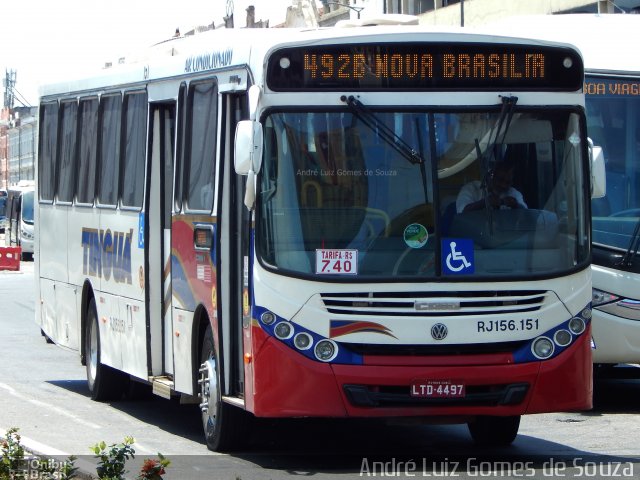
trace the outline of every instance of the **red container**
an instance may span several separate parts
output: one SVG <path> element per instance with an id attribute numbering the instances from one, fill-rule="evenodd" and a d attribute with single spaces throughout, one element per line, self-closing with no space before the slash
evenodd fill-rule
<path id="1" fill-rule="evenodd" d="M 21 247 L 0 247 L 0 270 L 11 270 L 16 271 L 20 270 Z"/>

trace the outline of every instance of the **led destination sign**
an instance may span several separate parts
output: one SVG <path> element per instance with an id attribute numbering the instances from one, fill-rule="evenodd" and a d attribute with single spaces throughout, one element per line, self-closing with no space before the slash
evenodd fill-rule
<path id="1" fill-rule="evenodd" d="M 529 46 L 506 44 L 407 43 L 370 45 L 352 44 L 290 48 L 277 51 L 269 60 L 267 75 L 268 86 L 275 91 L 326 90 L 376 90 L 381 89 L 404 90 L 460 90 L 469 89 L 492 90 L 519 90 L 532 89 L 574 91 L 582 89 L 583 75 L 582 59 L 576 51 L 562 47 Z"/>

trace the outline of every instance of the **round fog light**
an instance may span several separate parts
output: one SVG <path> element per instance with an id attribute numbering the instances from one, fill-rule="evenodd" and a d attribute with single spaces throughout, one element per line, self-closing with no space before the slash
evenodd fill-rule
<path id="1" fill-rule="evenodd" d="M 276 319 L 275 315 L 271 312 L 266 311 L 260 317 L 262 322 L 266 325 L 270 325 L 274 323 Z"/>
<path id="2" fill-rule="evenodd" d="M 554 344 L 549 338 L 545 337 L 538 337 L 533 343 L 531 348 L 532 352 L 537 358 L 542 359 L 546 359 L 552 356 L 554 352 Z"/>
<path id="3" fill-rule="evenodd" d="M 274 332 L 276 337 L 281 340 L 285 340 L 291 338 L 293 335 L 293 328 L 291 324 L 287 322 L 279 322 L 275 327 Z"/>
<path id="4" fill-rule="evenodd" d="M 300 350 L 308 350 L 312 346 L 313 342 L 312 336 L 307 333 L 303 332 L 295 335 L 294 340 L 294 345 Z"/>
<path id="5" fill-rule="evenodd" d="M 319 360 L 324 362 L 328 362 L 332 360 L 337 356 L 338 350 L 337 345 L 332 341 L 324 339 L 317 343 L 314 350 L 315 355 Z"/>
<path id="6" fill-rule="evenodd" d="M 591 309 L 587 308 L 585 308 L 584 310 L 583 308 L 582 315 L 583 317 L 588 320 L 591 319 L 592 315 L 592 313 Z"/>
<path id="7" fill-rule="evenodd" d="M 555 333 L 554 338 L 555 343 L 559 346 L 564 347 L 570 344 L 572 340 L 572 336 L 570 332 L 564 329 L 560 329 L 562 330 L 559 330 Z"/>
<path id="8" fill-rule="evenodd" d="M 573 334 L 578 335 L 585 331 L 586 327 L 585 321 L 578 317 L 574 317 L 569 321 L 568 325 L 569 329 Z"/>

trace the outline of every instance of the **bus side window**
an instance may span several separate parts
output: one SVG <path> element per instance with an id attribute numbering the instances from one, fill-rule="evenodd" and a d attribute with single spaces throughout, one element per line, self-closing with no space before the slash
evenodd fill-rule
<path id="1" fill-rule="evenodd" d="M 77 156 L 77 123 L 78 103 L 74 100 L 61 102 L 61 127 L 59 133 L 58 164 L 57 187 L 57 201 L 71 203 L 75 194 L 75 174 L 77 170 L 76 160 Z"/>
<path id="2" fill-rule="evenodd" d="M 182 83 L 180 87 L 177 114 L 177 144 L 176 148 L 177 156 L 175 166 L 174 205 L 174 210 L 179 213 L 183 208 L 184 175 L 184 168 L 186 160 L 186 136 L 187 112 L 187 88 L 186 83 Z"/>
<path id="3" fill-rule="evenodd" d="M 43 103 L 40 107 L 40 125 L 38 161 L 39 195 L 40 200 L 49 201 L 53 201 L 55 192 L 55 180 L 58 125 L 58 119 L 59 107 L 57 102 Z"/>
<path id="4" fill-rule="evenodd" d="M 121 121 L 122 99 L 120 94 L 113 95 L 103 95 L 100 102 L 99 123 L 100 148 L 99 155 L 99 183 L 98 198 L 101 205 L 117 206 L 118 187 L 120 174 L 119 158 L 120 160 L 120 135 Z"/>
<path id="5" fill-rule="evenodd" d="M 136 92 L 134 93 L 126 93 L 124 98 L 123 153 L 121 192 L 122 205 L 126 207 L 142 208 L 144 193 L 145 161 L 146 142 L 147 100 L 146 92 Z"/>
<path id="6" fill-rule="evenodd" d="M 186 148 L 185 178 L 186 198 L 189 210 L 205 211 L 210 212 L 213 208 L 214 193 L 213 188 L 215 178 L 216 162 L 217 98 L 217 83 L 214 79 L 190 84 L 189 93 L 189 106 L 187 131 L 189 132 Z"/>

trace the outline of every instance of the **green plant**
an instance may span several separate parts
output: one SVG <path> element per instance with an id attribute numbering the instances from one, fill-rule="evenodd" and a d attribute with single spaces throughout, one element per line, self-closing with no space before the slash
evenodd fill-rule
<path id="1" fill-rule="evenodd" d="M 19 479 L 24 478 L 22 471 L 24 464 L 24 449 L 20 442 L 21 438 L 19 434 L 17 433 L 19 429 L 14 427 L 7 430 L 5 440 L 2 441 L 1 448 L 2 456 L 0 462 L 0 480 L 11 479 Z"/>
<path id="2" fill-rule="evenodd" d="M 128 435 L 121 444 L 113 444 L 108 447 L 104 441 L 91 447 L 99 461 L 97 472 L 99 480 L 124 480 L 124 476 L 127 472 L 125 469 L 126 462 L 131 458 L 135 458 L 135 451 L 133 447 L 134 439 Z M 165 473 L 165 469 L 171 462 L 158 452 L 158 459 L 145 459 L 144 463 L 136 480 L 162 480 L 162 477 Z"/>
<path id="3" fill-rule="evenodd" d="M 127 472 L 125 466 L 127 459 L 135 457 L 135 451 L 132 446 L 134 439 L 127 435 L 122 443 L 110 445 L 108 448 L 104 440 L 91 448 L 95 455 L 99 460 L 99 464 L 97 468 L 97 472 L 99 480 L 124 480 L 124 476 Z"/>

